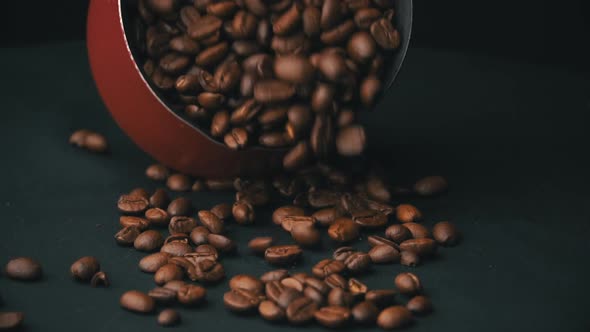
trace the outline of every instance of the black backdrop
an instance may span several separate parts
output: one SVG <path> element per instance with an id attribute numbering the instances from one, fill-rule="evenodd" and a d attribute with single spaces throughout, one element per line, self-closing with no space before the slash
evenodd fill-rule
<path id="1" fill-rule="evenodd" d="M 588 68 L 586 59 L 590 58 L 590 0 L 516 0 L 499 2 L 464 0 L 441 1 L 415 0 L 415 29 L 413 47 L 431 47 L 472 51 L 520 59 L 527 62 L 542 63 L 557 63 Z M 2 45 L 9 45 L 84 38 L 86 13 L 89 0 L 59 0 L 47 1 L 35 0 L 33 1 L 7 1 L 3 6 L 4 17 L 0 21 L 0 39 Z"/>

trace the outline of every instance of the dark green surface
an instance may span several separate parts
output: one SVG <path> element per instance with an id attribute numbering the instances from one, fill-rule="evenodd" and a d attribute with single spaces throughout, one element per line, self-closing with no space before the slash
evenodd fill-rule
<path id="1" fill-rule="evenodd" d="M 589 331 L 587 297 L 590 293 L 588 260 L 590 228 L 588 138 L 590 81 L 578 73 L 487 58 L 413 49 L 398 80 L 372 118 L 372 147 L 394 159 L 389 168 L 391 177 L 400 182 L 412 181 L 417 175 L 446 174 L 453 186 L 447 195 L 437 199 L 413 201 L 425 212 L 427 225 L 443 219 L 453 220 L 465 234 L 465 241 L 457 248 L 441 250 L 440 258 L 416 269 L 436 307 L 436 313 L 421 319 L 408 331 Z M 154 317 L 130 314 L 117 307 L 121 292 L 133 288 L 146 291 L 153 287 L 151 276 L 136 270 L 141 253 L 116 246 L 112 236 L 119 226 L 115 203 L 119 194 L 139 185 L 154 188 L 158 185 L 145 179 L 142 172 L 151 161 L 128 140 L 109 117 L 96 92 L 88 72 L 84 47 L 81 43 L 21 49 L 1 49 L 3 118 L 0 122 L 3 151 L 0 193 L 0 261 L 4 264 L 11 257 L 25 255 L 37 258 L 44 266 L 46 277 L 39 283 L 19 283 L 0 277 L 1 310 L 24 310 L 28 331 L 158 331 Z M 242 318 L 226 313 L 220 298 L 227 287 L 225 283 L 209 289 L 209 303 L 205 308 L 181 310 L 184 322 L 178 331 L 250 331 L 293 330 L 285 326 L 270 325 L 257 318 Z M 275 234 L 285 242 L 288 238 L 265 218 L 260 218 L 262 225 L 249 228 L 231 226 L 230 232 L 239 242 L 240 255 L 223 260 L 229 276 L 239 272 L 259 274 L 269 268 L 261 259 L 246 254 L 245 242 L 256 234 Z M 96 289 L 71 281 L 67 272 L 71 263 L 84 254 L 97 256 L 113 281 L 109 289 Z M 88 127 L 106 133 L 113 147 L 110 156 L 91 155 L 68 146 L 67 139 L 73 128 Z M 393 286 L 393 275 L 408 268 L 392 265 L 378 267 L 373 274 L 360 278 L 374 288 Z M 199 208 L 208 208 L 214 203 L 232 200 L 231 194 L 203 193 L 191 195 Z M 304 270 L 327 253 L 306 253 L 304 263 L 294 270 Z M 320 330 L 315 324 L 309 330 Z"/>

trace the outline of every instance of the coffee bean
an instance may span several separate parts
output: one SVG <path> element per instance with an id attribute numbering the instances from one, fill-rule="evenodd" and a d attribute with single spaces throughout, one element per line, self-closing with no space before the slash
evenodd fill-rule
<path id="1" fill-rule="evenodd" d="M 370 246 L 373 247 L 380 245 L 387 245 L 399 250 L 399 246 L 395 243 L 385 238 L 375 235 L 371 235 L 367 238 L 367 242 L 368 240 Z"/>
<path id="2" fill-rule="evenodd" d="M 31 258 L 25 257 L 19 257 L 10 260 L 7 264 L 5 268 L 5 274 L 10 278 L 15 280 L 30 281 L 35 281 L 41 279 L 43 275 L 43 271 L 41 265 L 35 260 Z"/>
<path id="3" fill-rule="evenodd" d="M 416 193 L 422 196 L 432 196 L 440 194 L 446 191 L 448 187 L 448 183 L 447 183 L 446 179 L 440 176 L 430 176 L 419 180 L 415 183 L 413 188 Z"/>
<path id="4" fill-rule="evenodd" d="M 293 83 L 302 84 L 309 82 L 314 78 L 315 68 L 310 64 L 308 59 L 301 55 L 285 55 L 287 56 L 278 57 L 274 63 L 274 70 L 275 74 L 279 79 Z"/>
<path id="5" fill-rule="evenodd" d="M 86 129 L 82 129 L 76 131 L 70 136 L 69 141 L 70 144 L 83 148 L 91 152 L 99 153 L 103 153 L 107 152 L 108 148 L 108 143 L 106 138 L 102 135 L 96 132 L 91 131 Z"/>
<path id="6" fill-rule="evenodd" d="M 372 262 L 376 264 L 383 264 L 399 262 L 400 260 L 400 252 L 395 248 L 391 246 L 387 245 L 377 245 L 372 248 L 368 253 L 370 257 Z"/>
<path id="7" fill-rule="evenodd" d="M 288 277 L 281 280 L 281 284 L 286 287 L 294 289 L 298 292 L 302 293 L 304 289 L 305 285 L 304 282 L 301 281 L 293 277 Z"/>
<path id="8" fill-rule="evenodd" d="M 272 237 L 258 237 L 249 241 L 248 246 L 249 249 L 254 253 L 260 255 L 264 254 L 264 253 L 268 248 L 272 246 L 274 241 Z"/>
<path id="9" fill-rule="evenodd" d="M 328 304 L 334 306 L 342 306 L 347 308 L 351 307 L 354 301 L 353 295 L 349 292 L 340 287 L 336 287 L 331 290 L 328 295 Z"/>
<path id="10" fill-rule="evenodd" d="M 275 246 L 268 248 L 265 252 L 265 259 L 268 263 L 278 265 L 283 265 L 290 264 L 294 262 L 301 257 L 302 251 L 300 247 L 296 245 L 283 245 L 279 246 Z"/>
<path id="11" fill-rule="evenodd" d="M 171 234 L 183 233 L 188 234 L 197 226 L 196 220 L 192 218 L 188 217 L 180 216 L 174 216 L 170 221 L 168 228 Z"/>
<path id="12" fill-rule="evenodd" d="M 248 312 L 253 310 L 257 308 L 261 301 L 258 295 L 250 291 L 242 289 L 232 289 L 224 294 L 223 298 L 225 306 L 230 310 L 236 312 Z"/>
<path id="13" fill-rule="evenodd" d="M 315 228 L 313 223 L 305 223 L 297 222 L 292 225 L 291 234 L 294 240 L 300 245 L 308 248 L 317 246 L 321 240 L 321 235 L 319 231 Z"/>
<path id="14" fill-rule="evenodd" d="M 149 203 L 147 199 L 143 197 L 135 195 L 121 195 L 118 201 L 117 205 L 120 212 L 127 214 L 138 214 L 142 213 L 146 210 L 149 205 Z"/>
<path id="15" fill-rule="evenodd" d="M 414 267 L 420 264 L 420 258 L 415 252 L 411 251 L 402 251 L 400 257 L 400 263 L 405 266 Z"/>
<path id="16" fill-rule="evenodd" d="M 360 226 L 364 228 L 379 228 L 385 226 L 387 223 L 388 219 L 386 215 L 378 211 L 372 210 L 363 210 L 361 211 L 355 212 L 352 216 L 353 221 Z"/>
<path id="17" fill-rule="evenodd" d="M 258 309 L 259 313 L 261 317 L 268 321 L 274 322 L 283 320 L 285 317 L 285 311 L 281 308 L 274 302 L 269 300 L 265 300 L 260 303 Z"/>
<path id="18" fill-rule="evenodd" d="M 346 268 L 345 264 L 340 261 L 336 260 L 328 259 L 324 259 L 316 264 L 312 269 L 312 274 L 318 278 L 325 278 L 330 275 L 335 273 L 338 274 L 344 271 Z"/>
<path id="19" fill-rule="evenodd" d="M 407 325 L 411 323 L 413 318 L 410 311 L 406 308 L 398 305 L 387 308 L 380 313 L 377 319 L 377 324 L 381 329 L 389 330 L 399 328 Z"/>
<path id="20" fill-rule="evenodd" d="M 140 188 L 135 188 L 129 192 L 129 195 L 132 196 L 139 196 L 149 200 L 150 194 L 146 189 L 142 188 L 138 187 Z"/>
<path id="21" fill-rule="evenodd" d="M 162 236 L 158 231 L 152 230 L 146 230 L 137 236 L 134 242 L 134 246 L 136 250 L 148 252 L 154 251 L 160 248 L 163 244 L 164 240 Z"/>
<path id="22" fill-rule="evenodd" d="M 356 323 L 365 324 L 373 324 L 376 320 L 379 313 L 379 309 L 370 301 L 364 301 L 359 303 L 352 308 L 351 313 L 353 319 Z"/>
<path id="23" fill-rule="evenodd" d="M 100 269 L 100 264 L 98 260 L 94 257 L 90 256 L 86 256 L 79 259 L 72 264 L 70 268 L 70 272 L 72 277 L 78 280 L 85 281 L 89 281 Z"/>
<path id="24" fill-rule="evenodd" d="M 198 286 L 189 284 L 185 284 L 178 289 L 177 298 L 180 303 L 186 306 L 195 306 L 201 304 L 205 301 L 207 292 L 205 288 Z"/>
<path id="25" fill-rule="evenodd" d="M 396 207 L 396 216 L 399 221 L 403 223 L 413 223 L 421 220 L 422 216 L 421 212 L 414 206 L 409 204 L 401 204 Z"/>
<path id="26" fill-rule="evenodd" d="M 154 299 L 156 302 L 164 304 L 169 304 L 175 301 L 177 297 L 177 291 L 163 287 L 156 287 L 148 292 L 148 296 Z"/>
<path id="27" fill-rule="evenodd" d="M 234 241 L 222 235 L 216 234 L 212 234 L 212 233 L 207 235 L 207 239 L 210 244 L 216 249 L 222 252 L 228 253 L 233 252 L 236 248 Z"/>
<path id="28" fill-rule="evenodd" d="M 107 287 L 110 285 L 110 281 L 106 273 L 101 271 L 100 271 L 96 273 L 95 273 L 93 277 L 91 278 L 90 283 L 92 287 L 97 287 L 102 286 Z"/>
<path id="29" fill-rule="evenodd" d="M 167 208 L 167 211 L 170 216 L 170 217 L 179 216 L 185 216 L 190 215 L 190 214 L 192 210 L 192 205 L 191 201 L 187 198 L 183 197 L 179 197 L 171 202 L 170 203 Z"/>
<path id="30" fill-rule="evenodd" d="M 157 285 L 162 285 L 172 280 L 180 280 L 183 278 L 184 274 L 181 268 L 174 264 L 169 263 L 160 267 L 156 272 L 154 276 L 154 280 Z"/>
<path id="31" fill-rule="evenodd" d="M 199 245 L 204 244 L 208 242 L 207 237 L 210 233 L 208 229 L 206 227 L 202 226 L 197 226 L 191 231 L 190 236 L 191 241 L 196 245 Z"/>
<path id="32" fill-rule="evenodd" d="M 461 236 L 455 225 L 447 221 L 443 221 L 438 223 L 434 225 L 432 232 L 434 238 L 438 244 L 445 246 L 453 246 L 457 244 L 460 240 Z"/>
<path id="33" fill-rule="evenodd" d="M 425 238 L 430 238 L 431 236 L 431 232 L 423 225 L 416 223 L 404 223 L 403 226 L 404 227 L 408 229 L 412 235 L 412 237 L 416 239 Z"/>
<path id="34" fill-rule="evenodd" d="M 121 216 L 119 220 L 119 224 L 124 228 L 131 227 L 135 228 L 141 231 L 145 230 L 149 227 L 149 223 L 146 219 L 138 217 L 130 216 Z"/>
<path id="35" fill-rule="evenodd" d="M 420 280 L 415 274 L 411 273 L 399 273 L 396 277 L 394 282 L 399 292 L 405 295 L 413 295 L 422 292 L 422 285 Z"/>
<path id="36" fill-rule="evenodd" d="M 351 255 L 357 251 L 352 247 L 340 247 L 334 251 L 333 256 L 334 259 L 342 262 Z"/>
<path id="37" fill-rule="evenodd" d="M 404 241 L 400 245 L 400 249 L 403 251 L 410 251 L 416 253 L 419 257 L 424 257 L 432 255 L 435 251 L 437 247 L 437 243 L 433 240 L 428 238 L 421 238 L 417 239 L 412 239 Z"/>
<path id="38" fill-rule="evenodd" d="M 189 191 L 191 188 L 192 183 L 191 179 L 187 176 L 183 174 L 178 173 L 176 174 L 170 175 L 167 180 L 166 184 L 169 189 L 173 191 L 184 192 Z"/>
<path id="39" fill-rule="evenodd" d="M 20 312 L 0 312 L 0 330 L 15 330 L 22 326 L 22 325 L 24 321 L 24 313 Z"/>
<path id="40" fill-rule="evenodd" d="M 287 288 L 281 284 L 280 280 L 285 279 L 279 274 L 273 276 L 273 280 L 269 280 L 265 285 L 265 294 L 267 298 L 275 302 L 280 306 L 279 298 L 280 299 L 282 295 L 284 297 L 289 295 L 283 295 L 283 294 Z M 294 293 L 294 296 L 300 296 L 296 290 L 292 290 L 292 293 Z"/>
<path id="41" fill-rule="evenodd" d="M 398 244 L 408 239 L 412 238 L 412 233 L 409 231 L 410 230 L 402 225 L 396 224 L 397 225 L 392 225 L 388 227 L 385 231 L 385 235 L 390 239 Z"/>
<path id="42" fill-rule="evenodd" d="M 139 265 L 140 270 L 144 272 L 150 273 L 154 273 L 161 267 L 167 263 L 170 256 L 170 254 L 163 252 L 158 252 L 150 255 L 146 256 L 140 260 Z"/>
<path id="43" fill-rule="evenodd" d="M 157 321 L 159 325 L 164 326 L 172 326 L 177 325 L 181 322 L 181 317 L 179 313 L 175 310 L 171 309 L 164 309 L 158 316 Z"/>
<path id="44" fill-rule="evenodd" d="M 170 281 L 165 284 L 164 284 L 163 288 L 177 292 L 180 288 L 186 284 L 184 281 L 180 280 L 174 280 Z"/>
<path id="45" fill-rule="evenodd" d="M 311 321 L 314 317 L 315 313 L 318 309 L 317 304 L 312 300 L 308 298 L 304 297 L 299 297 L 290 303 L 286 310 L 286 315 L 288 320 L 291 324 L 300 325 L 304 324 Z"/>
<path id="46" fill-rule="evenodd" d="M 366 271 L 370 267 L 371 263 L 371 259 L 369 255 L 365 253 L 360 252 L 356 252 L 347 257 L 343 262 L 349 272 L 354 273 L 360 273 Z"/>
<path id="47" fill-rule="evenodd" d="M 222 203 L 218 204 L 211 208 L 210 212 L 212 213 L 220 219 L 224 220 L 229 219 L 232 215 L 232 204 Z"/>
<path id="48" fill-rule="evenodd" d="M 355 239 L 359 236 L 359 226 L 354 223 L 352 219 L 342 217 L 335 220 L 328 230 L 328 234 L 334 241 L 341 242 L 349 242 Z"/>
<path id="49" fill-rule="evenodd" d="M 200 221 L 210 232 L 214 234 L 218 234 L 223 233 L 224 229 L 224 225 L 223 221 L 216 216 L 216 215 L 209 211 L 202 210 L 198 212 L 198 216 Z"/>
<path id="50" fill-rule="evenodd" d="M 325 282 L 329 287 L 334 288 L 348 289 L 348 283 L 346 279 L 340 275 L 338 274 L 331 274 L 325 278 Z"/>
<path id="51" fill-rule="evenodd" d="M 312 217 L 317 220 L 318 223 L 322 226 L 329 226 L 333 223 L 335 219 L 341 217 L 340 213 L 334 208 L 327 208 L 317 211 L 311 215 L 313 216 Z"/>
<path id="52" fill-rule="evenodd" d="M 287 170 L 293 170 L 303 166 L 307 163 L 309 158 L 311 154 L 311 149 L 307 142 L 303 141 L 295 145 L 285 156 L 283 160 L 283 167 Z"/>
<path id="53" fill-rule="evenodd" d="M 131 246 L 134 242 L 137 237 L 141 232 L 137 227 L 131 226 L 129 226 L 122 229 L 116 233 L 114 237 L 115 237 L 116 242 L 120 245 L 127 246 Z"/>
<path id="54" fill-rule="evenodd" d="M 249 203 L 245 201 L 241 201 L 234 204 L 232 208 L 232 212 L 233 216 L 237 223 L 242 224 L 250 224 L 254 222 L 255 218 L 255 212 L 253 206 Z"/>
<path id="55" fill-rule="evenodd" d="M 277 269 L 279 270 L 275 270 L 269 271 L 263 274 L 260 278 L 261 281 L 265 283 L 269 283 L 272 281 L 279 281 L 289 276 L 289 272 L 287 270 L 283 269 Z"/>
<path id="56" fill-rule="evenodd" d="M 385 307 L 391 305 L 394 301 L 397 294 L 396 290 L 390 289 L 380 289 L 368 291 L 365 295 L 365 300 L 370 302 L 374 304 L 378 307 Z"/>
<path id="57" fill-rule="evenodd" d="M 324 307 L 319 310 L 315 312 L 315 317 L 318 322 L 322 325 L 326 327 L 333 328 L 337 328 L 341 327 L 345 325 L 349 322 L 351 315 L 351 311 L 347 308 L 342 307 L 338 306 L 327 306 L 329 307 Z"/>
<path id="58" fill-rule="evenodd" d="M 154 311 L 155 307 L 155 302 L 152 298 L 145 294 L 139 291 L 135 290 L 131 290 L 124 293 L 121 297 L 119 302 L 122 307 L 127 310 L 140 313 L 150 313 Z"/>
<path id="59" fill-rule="evenodd" d="M 160 250 L 162 252 L 168 253 L 172 256 L 182 257 L 183 256 L 187 254 L 193 252 L 193 249 L 188 243 L 184 242 L 176 241 L 172 241 L 174 242 L 167 243 L 162 246 Z"/>
<path id="60" fill-rule="evenodd" d="M 305 216 L 285 216 L 282 220 L 281 226 L 285 231 L 290 232 L 292 231 L 294 225 L 296 224 L 300 224 L 306 227 L 311 227 L 315 224 L 315 220 L 311 217 Z"/>
<path id="61" fill-rule="evenodd" d="M 348 288 L 351 294 L 355 297 L 357 297 L 364 296 L 368 290 L 368 287 L 360 281 L 359 280 L 354 278 L 350 278 L 348 281 Z"/>
<path id="62" fill-rule="evenodd" d="M 230 289 L 240 289 L 247 290 L 256 294 L 262 294 L 264 290 L 264 286 L 263 282 L 256 278 L 252 276 L 244 274 L 239 274 L 230 279 L 229 284 Z"/>
<path id="63" fill-rule="evenodd" d="M 159 187 L 152 195 L 149 199 L 150 207 L 165 209 L 168 205 L 170 201 L 168 195 L 164 189 L 160 188 Z"/>
<path id="64" fill-rule="evenodd" d="M 168 226 L 169 222 L 170 222 L 170 218 L 169 214 L 165 210 L 158 208 L 150 208 L 152 209 L 148 209 L 145 213 L 145 216 L 151 225 L 163 227 L 164 226 Z"/>

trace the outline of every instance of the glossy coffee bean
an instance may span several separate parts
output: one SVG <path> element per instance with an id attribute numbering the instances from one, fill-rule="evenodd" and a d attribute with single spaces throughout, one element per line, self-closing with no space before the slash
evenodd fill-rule
<path id="1" fill-rule="evenodd" d="M 329 287 L 334 288 L 348 289 L 348 282 L 345 278 L 338 274 L 331 274 L 324 279 L 325 282 Z"/>
<path id="2" fill-rule="evenodd" d="M 371 249 L 368 253 L 370 257 L 372 262 L 376 264 L 381 264 L 394 263 L 399 262 L 400 258 L 400 251 L 393 247 L 388 245 L 377 245 Z"/>
<path id="3" fill-rule="evenodd" d="M 170 190 L 175 191 L 181 192 L 190 191 L 192 185 L 192 181 L 191 180 L 188 176 L 183 174 L 178 173 L 169 176 L 166 183 L 167 186 Z"/>
<path id="4" fill-rule="evenodd" d="M 300 247 L 296 245 L 283 245 L 279 246 L 273 246 L 269 248 L 265 252 L 265 259 L 268 263 L 276 265 L 283 265 L 290 264 L 294 262 L 300 258 L 302 251 Z"/>
<path id="5" fill-rule="evenodd" d="M 223 233 L 224 229 L 224 224 L 223 220 L 218 218 L 216 215 L 209 211 L 205 210 L 198 211 L 198 216 L 201 223 L 203 225 L 213 234 L 219 234 Z"/>
<path id="6" fill-rule="evenodd" d="M 274 322 L 283 320 L 286 314 L 285 311 L 274 302 L 269 300 L 265 300 L 260 303 L 258 309 L 260 316 L 264 319 L 268 321 Z"/>
<path id="7" fill-rule="evenodd" d="M 314 227 L 313 223 L 310 224 L 306 223 L 294 223 L 291 229 L 291 234 L 296 243 L 304 247 L 308 248 L 317 246 L 321 240 L 321 235 L 318 229 Z"/>
<path id="8" fill-rule="evenodd" d="M 324 259 L 316 264 L 312 269 L 312 272 L 315 277 L 322 279 L 332 274 L 338 274 L 344 271 L 346 267 L 344 263 L 340 261 L 331 259 Z"/>
<path id="9" fill-rule="evenodd" d="M 154 280 L 157 285 L 162 285 L 170 281 L 175 280 L 181 280 L 184 275 L 183 269 L 174 264 L 169 263 L 162 266 L 156 271 L 154 276 Z"/>
<path id="10" fill-rule="evenodd" d="M 287 216 L 304 216 L 305 212 L 302 208 L 294 206 L 284 206 L 277 209 L 273 212 L 272 219 L 273 222 L 278 225 L 282 224 L 283 219 Z"/>
<path id="11" fill-rule="evenodd" d="M 415 274 L 411 273 L 399 273 L 394 280 L 397 290 L 398 288 L 399 292 L 405 295 L 413 295 L 422 292 L 422 285 L 420 280 Z"/>
<path id="12" fill-rule="evenodd" d="M 225 293 L 223 298 L 224 304 L 229 310 L 236 312 L 248 312 L 257 309 L 261 301 L 259 295 L 247 290 L 239 289 L 234 289 Z"/>
<path id="13" fill-rule="evenodd" d="M 105 272 L 101 271 L 95 273 L 93 277 L 91 278 L 90 283 L 91 286 L 96 288 L 101 286 L 104 287 L 109 287 L 110 283 L 108 276 Z"/>
<path id="14" fill-rule="evenodd" d="M 241 202 L 237 202 L 233 205 L 232 209 L 232 213 L 235 220 L 238 224 L 252 224 L 255 219 L 255 212 L 253 206 L 247 202 L 243 201 Z"/>
<path id="15" fill-rule="evenodd" d="M 163 252 L 157 252 L 159 253 L 154 253 L 150 255 L 146 256 L 140 260 L 139 265 L 140 270 L 144 272 L 151 273 L 155 273 L 159 268 L 167 263 L 169 258 L 170 258 L 170 254 Z"/>
<path id="16" fill-rule="evenodd" d="M 145 173 L 147 177 L 153 180 L 158 181 L 162 181 L 166 180 L 169 175 L 169 171 L 168 168 L 163 165 L 159 164 L 155 164 L 151 165 L 147 168 Z"/>
<path id="17" fill-rule="evenodd" d="M 286 310 L 286 314 L 288 321 L 292 324 L 297 325 L 301 325 L 306 323 L 312 320 L 318 308 L 317 304 L 312 300 L 306 297 L 299 297 L 290 303 Z"/>
<path id="18" fill-rule="evenodd" d="M 227 253 L 231 253 L 232 252 L 236 249 L 236 245 L 234 241 L 227 237 L 219 234 L 214 234 L 212 233 L 207 235 L 207 239 L 208 243 L 221 252 Z"/>
<path id="19" fill-rule="evenodd" d="M 142 251 L 149 252 L 154 251 L 160 248 L 163 244 L 164 240 L 160 232 L 153 230 L 147 230 L 143 232 L 135 239 L 134 244 L 135 249 Z"/>
<path id="20" fill-rule="evenodd" d="M 205 300 L 207 294 L 206 289 L 200 286 L 189 284 L 185 284 L 179 288 L 177 292 L 177 296 L 178 302 L 186 306 L 194 306 L 202 304 Z"/>
<path id="21" fill-rule="evenodd" d="M 72 264 L 70 268 L 70 273 L 73 278 L 79 280 L 83 281 L 87 281 L 91 279 L 100 269 L 100 265 L 99 261 L 94 257 L 90 256 L 86 256 L 79 259 Z"/>
<path id="22" fill-rule="evenodd" d="M 415 252 L 411 251 L 402 251 L 400 255 L 400 263 L 405 266 L 414 267 L 419 265 L 420 263 L 420 257 Z"/>
<path id="23" fill-rule="evenodd" d="M 168 229 L 171 234 L 176 234 L 180 233 L 189 234 L 197 225 L 197 221 L 193 218 L 181 216 L 172 217 L 168 226 Z"/>
<path id="24" fill-rule="evenodd" d="M 386 308 L 380 313 L 377 319 L 377 324 L 381 329 L 389 330 L 403 327 L 411 323 L 413 318 L 410 311 L 405 307 L 399 305 Z"/>
<path id="25" fill-rule="evenodd" d="M 396 207 L 396 216 L 399 221 L 403 223 L 413 223 L 422 220 L 422 213 L 414 206 L 410 204 L 401 204 Z"/>
<path id="26" fill-rule="evenodd" d="M 408 228 L 404 226 L 399 224 L 395 224 L 388 227 L 385 231 L 385 233 L 386 237 L 395 242 L 398 244 L 408 239 L 412 238 L 412 234 Z"/>
<path id="27" fill-rule="evenodd" d="M 373 324 L 376 320 L 379 313 L 379 309 L 372 302 L 368 301 L 364 301 L 357 304 L 352 308 L 351 313 L 353 319 L 356 323 L 363 324 Z"/>
<path id="28" fill-rule="evenodd" d="M 10 260 L 7 264 L 5 268 L 5 274 L 10 278 L 16 280 L 29 281 L 33 281 L 41 279 L 43 275 L 43 270 L 40 264 L 35 260 L 31 258 L 27 257 L 19 257 Z"/>
<path id="29" fill-rule="evenodd" d="M 395 300 L 396 294 L 397 296 L 397 291 L 390 289 L 378 289 L 376 290 L 372 290 L 368 291 L 365 295 L 365 300 L 370 302 L 374 304 L 378 307 L 385 307 L 391 305 Z"/>
<path id="30" fill-rule="evenodd" d="M 138 230 L 142 231 L 146 230 L 149 226 L 149 221 L 144 218 L 131 216 L 121 216 L 119 220 L 119 222 L 120 226 L 124 228 L 129 227 L 133 227 L 138 229 Z"/>
<path id="31" fill-rule="evenodd" d="M 431 237 L 431 233 L 429 229 L 423 225 L 418 223 L 404 223 L 402 226 L 408 229 L 414 239 L 426 238 L 430 238 Z"/>
<path id="32" fill-rule="evenodd" d="M 212 213 L 220 219 L 224 220 L 229 219 L 232 215 L 232 204 L 222 203 L 218 204 L 211 208 L 210 212 Z"/>
<path id="33" fill-rule="evenodd" d="M 160 188 L 159 188 L 150 196 L 149 201 L 151 207 L 166 209 L 170 201 L 168 195 L 164 189 Z"/>
<path id="34" fill-rule="evenodd" d="M 358 251 L 353 248 L 354 247 L 340 247 L 334 251 L 333 256 L 334 260 L 340 261 L 342 262 L 351 255 L 356 252 Z"/>
<path id="35" fill-rule="evenodd" d="M 130 226 L 122 229 L 115 234 L 115 239 L 118 244 L 124 246 L 128 246 L 132 245 L 137 237 L 141 232 L 137 227 Z"/>
<path id="36" fill-rule="evenodd" d="M 130 214 L 134 214 L 134 215 L 143 213 L 147 209 L 149 205 L 149 201 L 144 197 L 136 195 L 121 195 L 119 199 L 117 204 L 118 208 L 121 213 Z"/>
<path id="37" fill-rule="evenodd" d="M 354 301 L 354 296 L 349 292 L 341 288 L 337 287 L 331 290 L 328 295 L 327 301 L 329 305 L 336 306 L 340 306 L 350 308 Z"/>
<path id="38" fill-rule="evenodd" d="M 173 326 L 179 324 L 181 320 L 181 316 L 180 315 L 176 310 L 170 309 L 164 309 L 158 316 L 157 321 L 159 325 L 164 326 Z"/>
<path id="39" fill-rule="evenodd" d="M 170 202 L 170 203 L 167 208 L 167 213 L 168 213 L 170 217 L 179 216 L 186 216 L 190 215 L 193 207 L 191 202 L 188 198 L 182 197 L 180 197 Z"/>
<path id="40" fill-rule="evenodd" d="M 365 271 L 370 268 L 372 262 L 370 257 L 367 253 L 357 252 L 352 254 L 344 260 L 344 264 L 350 273 L 360 273 Z"/>
<path id="41" fill-rule="evenodd" d="M 425 238 L 421 238 L 417 239 L 412 239 L 404 241 L 400 245 L 400 249 L 403 251 L 408 251 L 416 253 L 419 257 L 426 257 L 431 255 L 435 252 L 437 247 L 437 243 L 433 239 Z"/>
<path id="42" fill-rule="evenodd" d="M 337 218 L 333 223 L 328 230 L 328 234 L 334 241 L 341 242 L 349 242 L 355 239 L 359 236 L 359 226 L 352 221 L 354 220 L 347 218 Z"/>
<path id="43" fill-rule="evenodd" d="M 119 302 L 121 307 L 130 311 L 141 313 L 152 313 L 155 309 L 155 302 L 152 298 L 145 294 L 139 291 L 135 290 L 131 290 L 124 293 L 121 297 Z"/>
<path id="44" fill-rule="evenodd" d="M 320 309 L 316 311 L 314 315 L 317 321 L 323 326 L 331 328 L 338 328 L 344 326 L 349 322 L 351 315 L 350 309 L 344 307 L 336 306 L 328 306 Z"/>
<path id="45" fill-rule="evenodd" d="M 249 241 L 248 246 L 249 249 L 254 253 L 260 255 L 264 254 L 264 253 L 268 248 L 272 246 L 274 241 L 272 237 L 258 237 Z"/>
<path id="46" fill-rule="evenodd" d="M 432 230 L 432 234 L 437 243 L 443 246 L 454 246 L 460 241 L 461 235 L 455 225 L 447 221 L 443 221 L 438 223 L 434 225 Z"/>
<path id="47" fill-rule="evenodd" d="M 279 270 L 275 270 L 269 271 L 260 276 L 260 280 L 265 283 L 268 283 L 272 281 L 279 281 L 289 276 L 289 272 L 287 270 L 283 269 L 277 269 Z"/>
<path id="48" fill-rule="evenodd" d="M 354 278 L 350 278 L 348 281 L 348 289 L 350 292 L 355 298 L 364 297 L 368 290 L 368 286 L 363 283 L 359 280 Z"/>
<path id="49" fill-rule="evenodd" d="M 190 236 L 191 242 L 196 245 L 206 244 L 208 241 L 207 237 L 210 233 L 208 229 L 206 227 L 202 226 L 197 226 L 191 231 Z"/>
<path id="50" fill-rule="evenodd" d="M 262 294 L 264 290 L 264 283 L 256 277 L 244 274 L 239 274 L 230 279 L 229 284 L 230 289 L 242 289 L 250 291 L 256 294 Z"/>

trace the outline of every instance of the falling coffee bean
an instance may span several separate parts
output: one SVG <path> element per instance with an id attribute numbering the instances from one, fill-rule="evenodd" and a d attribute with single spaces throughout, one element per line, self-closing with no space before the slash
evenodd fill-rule
<path id="1" fill-rule="evenodd" d="M 10 260 L 7 264 L 5 268 L 5 274 L 10 278 L 15 280 L 30 281 L 35 281 L 41 279 L 43 275 L 43 271 L 41 265 L 35 260 L 31 258 L 27 257 L 19 257 Z"/>
<path id="2" fill-rule="evenodd" d="M 155 301 L 150 297 L 144 293 L 136 290 L 131 290 L 124 293 L 119 300 L 121 307 L 130 311 L 141 313 L 152 313 L 155 309 Z"/>
<path id="3" fill-rule="evenodd" d="M 162 326 L 172 326 L 176 325 L 180 323 L 181 317 L 179 313 L 175 310 L 171 309 L 165 309 L 158 315 L 157 320 L 158 324 Z"/>

